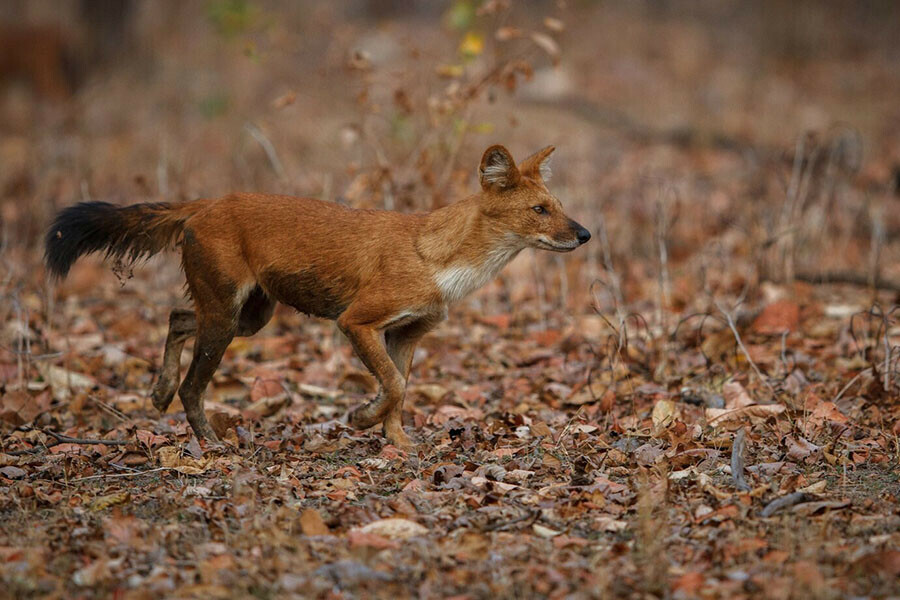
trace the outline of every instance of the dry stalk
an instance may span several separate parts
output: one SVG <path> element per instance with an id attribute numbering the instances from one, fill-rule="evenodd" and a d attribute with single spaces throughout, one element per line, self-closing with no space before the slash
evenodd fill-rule
<path id="1" fill-rule="evenodd" d="M 744 460 L 746 441 L 746 432 L 745 428 L 741 427 L 735 436 L 732 447 L 731 462 L 732 479 L 735 486 L 738 490 L 745 491 L 749 490 L 750 488 L 745 479 L 744 474 L 745 465 Z"/>
<path id="2" fill-rule="evenodd" d="M 244 128 L 260 145 L 263 149 L 274 171 L 279 179 L 285 180 L 285 171 L 273 144 L 257 126 L 250 122 L 244 124 Z"/>
<path id="3" fill-rule="evenodd" d="M 753 360 L 744 344 L 736 326 L 734 318 L 731 312 L 727 310 L 718 300 L 715 300 L 715 305 L 725 318 L 729 327 L 730 328 L 741 351 L 759 379 L 769 390 L 773 398 L 777 395 L 774 388 Z"/>

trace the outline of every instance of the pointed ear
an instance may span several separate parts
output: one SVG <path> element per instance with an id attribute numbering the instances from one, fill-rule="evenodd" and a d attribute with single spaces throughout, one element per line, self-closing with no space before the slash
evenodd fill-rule
<path id="1" fill-rule="evenodd" d="M 525 159 L 520 166 L 521 173 L 527 177 L 534 178 L 538 178 L 545 182 L 549 181 L 551 175 L 550 162 L 550 156 L 556 148 L 552 145 L 546 147 Z"/>
<path id="2" fill-rule="evenodd" d="M 497 189 L 507 189 L 516 185 L 520 179 L 520 174 L 511 155 L 507 149 L 501 145 L 495 145 L 488 148 L 484 154 L 479 169 L 479 174 L 481 185 L 484 190 Z"/>

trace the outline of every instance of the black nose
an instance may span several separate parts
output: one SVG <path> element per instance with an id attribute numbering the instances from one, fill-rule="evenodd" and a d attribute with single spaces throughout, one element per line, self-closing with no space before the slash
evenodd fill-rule
<path id="1" fill-rule="evenodd" d="M 576 236 L 579 244 L 584 244 L 591 239 L 591 233 L 585 228 L 581 227 L 577 232 Z"/>

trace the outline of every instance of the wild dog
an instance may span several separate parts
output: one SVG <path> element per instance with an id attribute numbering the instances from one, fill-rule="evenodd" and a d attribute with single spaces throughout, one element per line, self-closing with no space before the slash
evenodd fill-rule
<path id="1" fill-rule="evenodd" d="M 268 322 L 278 301 L 310 315 L 334 320 L 380 385 L 376 397 L 350 414 L 348 423 L 362 430 L 381 423 L 384 435 L 398 447 L 412 446 L 401 425 L 402 408 L 414 350 L 421 337 L 447 317 L 448 307 L 488 282 L 522 250 L 529 247 L 568 253 L 591 239 L 589 231 L 565 215 L 560 201 L 547 190 L 548 158 L 555 148 L 547 146 L 517 166 L 507 148 L 496 144 L 485 151 L 479 169 L 481 192 L 429 213 L 405 214 L 391 211 L 355 209 L 315 199 L 244 193 L 177 204 L 140 204 L 122 207 L 100 202 L 81 203 L 60 211 L 45 238 L 45 262 L 51 274 L 62 279 L 79 256 L 100 251 L 117 260 L 131 262 L 150 256 L 180 242 L 183 269 L 194 310 L 172 309 L 161 371 L 151 395 L 154 406 L 164 413 L 177 391 L 196 436 L 216 440 L 203 409 L 202 395 L 234 336 L 252 336 Z M 192 362 L 180 386 L 180 357 L 185 341 L 196 336 Z"/>

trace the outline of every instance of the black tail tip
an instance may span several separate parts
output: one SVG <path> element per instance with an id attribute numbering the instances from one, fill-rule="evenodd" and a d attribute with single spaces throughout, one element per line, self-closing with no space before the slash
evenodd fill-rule
<path id="1" fill-rule="evenodd" d="M 111 227 L 117 209 L 114 205 L 103 202 L 90 202 L 73 205 L 59 212 L 45 235 L 44 243 L 44 261 L 50 275 L 60 280 L 66 276 L 74 263 L 81 255 L 101 250 L 109 245 L 111 238 Z"/>

